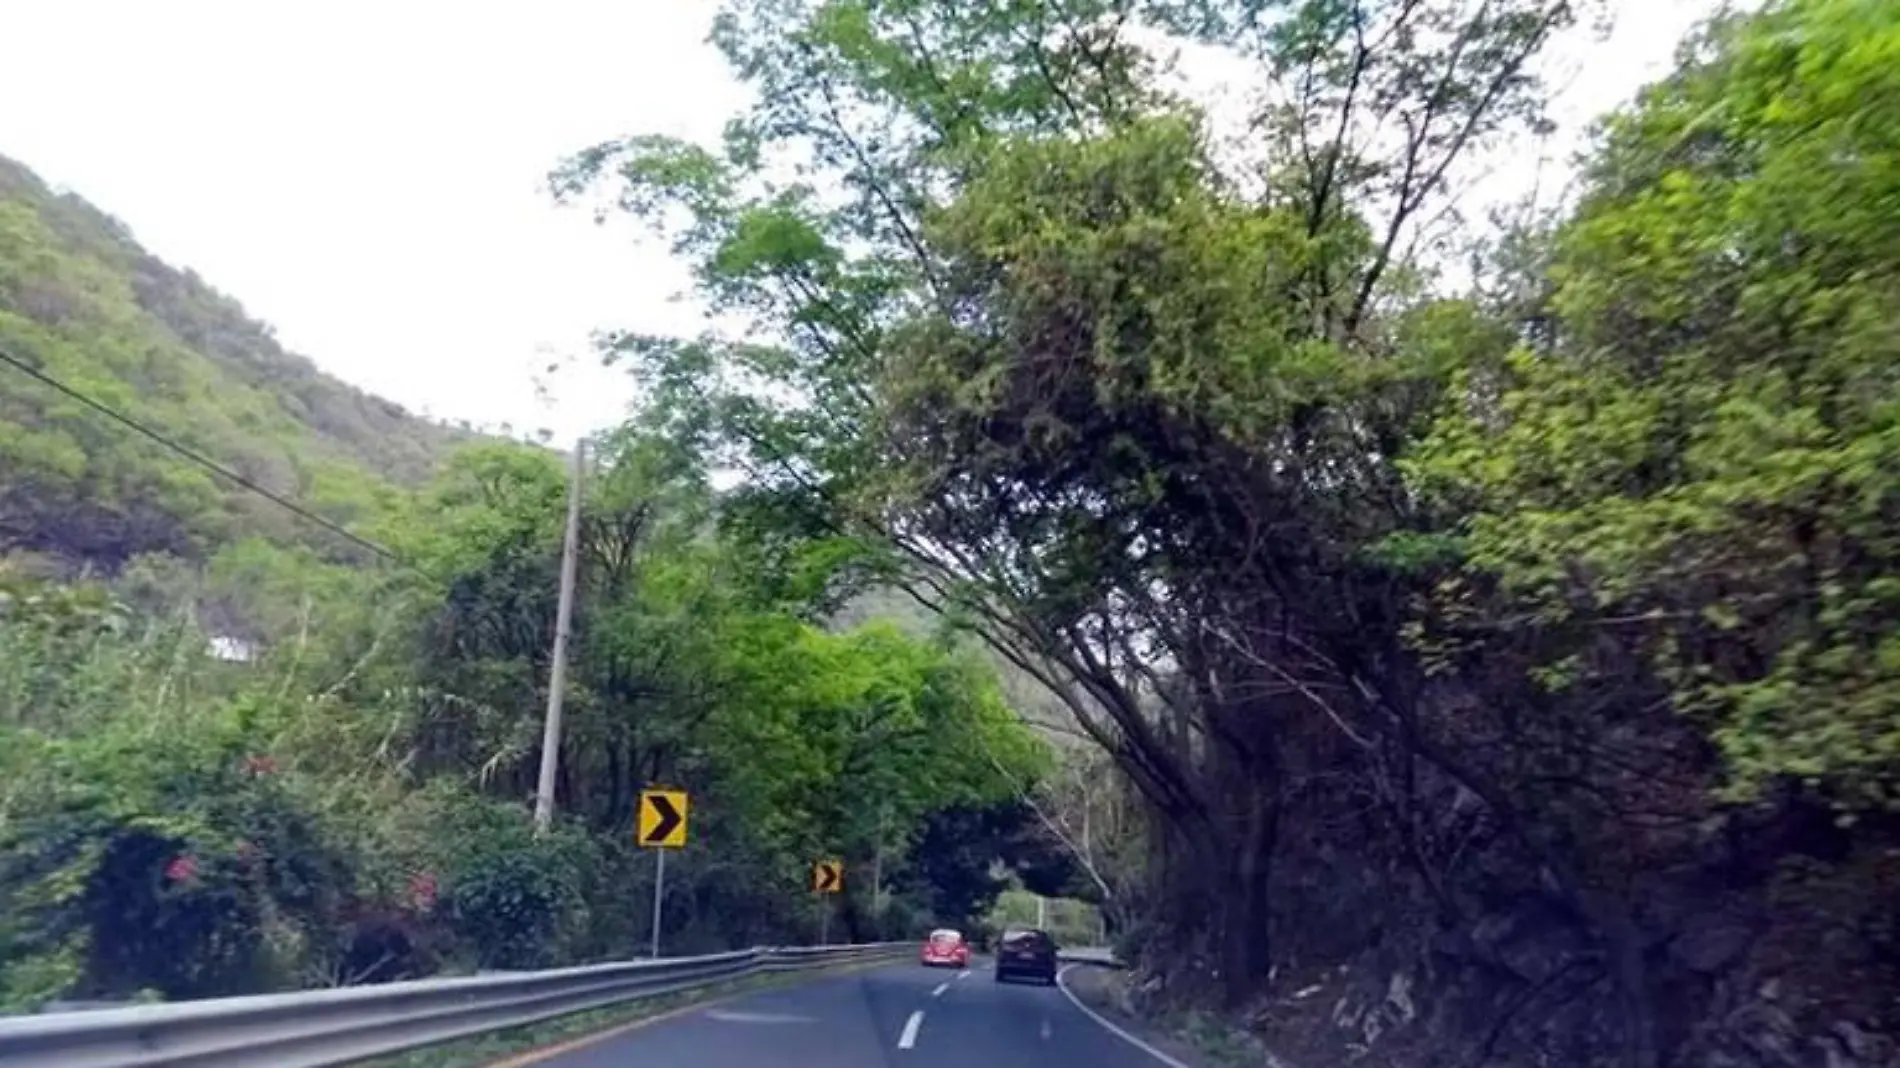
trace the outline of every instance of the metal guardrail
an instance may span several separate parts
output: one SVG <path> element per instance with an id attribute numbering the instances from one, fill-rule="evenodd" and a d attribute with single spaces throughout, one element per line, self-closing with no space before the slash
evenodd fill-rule
<path id="1" fill-rule="evenodd" d="M 625 1002 L 640 1000 L 752 975 L 794 971 L 915 951 L 912 942 L 852 946 L 756 949 L 696 957 L 630 961 L 532 972 L 436 979 L 270 995 L 248 996 L 0 1019 L 0 1065 L 13 1068 L 220 1068 L 243 1065 L 300 1068 L 340 1065 Z"/>
<path id="2" fill-rule="evenodd" d="M 1083 964 L 1114 968 L 1124 967 L 1124 963 L 1115 957 L 1112 949 L 1105 947 L 1076 947 L 1059 950 L 1058 961 L 1065 963 Z"/>

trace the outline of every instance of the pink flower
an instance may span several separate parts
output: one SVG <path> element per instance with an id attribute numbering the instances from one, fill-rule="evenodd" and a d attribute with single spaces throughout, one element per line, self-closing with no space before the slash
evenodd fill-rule
<path id="1" fill-rule="evenodd" d="M 187 853 L 176 857 L 167 864 L 164 873 L 167 881 L 176 884 L 186 883 L 195 879 L 198 871 L 198 864 L 194 855 Z"/>
<path id="2" fill-rule="evenodd" d="M 411 906 L 419 911 L 430 911 L 436 903 L 438 890 L 436 877 L 432 873 L 424 872 L 412 876 L 409 881 L 408 892 Z"/>

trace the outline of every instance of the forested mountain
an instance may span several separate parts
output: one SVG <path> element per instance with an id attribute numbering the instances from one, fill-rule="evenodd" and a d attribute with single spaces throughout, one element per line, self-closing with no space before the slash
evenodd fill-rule
<path id="1" fill-rule="evenodd" d="M 66 997 L 184 997 L 616 958 L 647 944 L 656 890 L 651 855 L 629 844 L 638 791 L 660 783 L 692 792 L 690 843 L 667 865 L 663 946 L 673 951 L 812 941 L 834 907 L 839 934 L 910 936 L 936 922 L 974 923 L 1013 881 L 1061 891 L 1074 874 L 1019 801 L 1049 764 L 1046 749 L 1017 719 L 990 664 L 924 626 L 896 624 L 849 540 L 810 542 L 748 496 L 715 493 L 702 456 L 634 428 L 596 441 L 581 520 L 555 821 L 537 835 L 525 803 L 537 789 L 569 476 L 552 450 L 439 428 L 323 375 L 207 284 L 146 254 L 110 216 L 0 161 L 0 353 L 23 366 L 0 366 L 0 1012 Z M 285 500 L 273 501 L 155 443 L 78 398 L 97 400 Z M 819 903 L 806 890 L 810 862 L 833 856 L 851 865 L 848 893 Z M 387 550 L 395 566 L 294 513 L 310 510 Z"/>
<path id="2" fill-rule="evenodd" d="M 337 522 L 365 519 L 389 482 L 416 484 L 435 469 L 448 446 L 472 435 L 434 424 L 327 375 L 277 342 L 269 327 L 246 316 L 241 306 L 187 269 L 174 268 L 141 248 L 125 225 L 73 193 L 56 192 L 22 164 L 0 157 L 0 354 L 12 357 Z M 11 367 L 0 367 L 0 551 L 30 549 L 113 569 L 142 551 L 201 556 L 213 546 L 248 533 L 278 538 L 315 537 L 287 512 L 227 483 Z M 312 543 L 341 549 L 332 536 Z"/>

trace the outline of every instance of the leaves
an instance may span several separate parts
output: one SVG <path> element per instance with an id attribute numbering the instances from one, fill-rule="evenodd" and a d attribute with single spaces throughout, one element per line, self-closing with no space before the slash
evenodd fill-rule
<path id="1" fill-rule="evenodd" d="M 891 856 L 894 871 L 930 812 L 1003 800 L 1040 771 L 1044 757 L 1005 704 L 990 669 L 959 651 L 881 624 L 826 629 L 861 554 L 848 542 L 778 540 L 759 500 L 719 500 L 696 465 L 661 440 L 632 431 L 603 441 L 582 514 L 579 606 L 570 647 L 559 827 L 536 838 L 521 802 L 535 789 L 566 487 L 560 458 L 521 445 L 470 448 L 378 531 L 414 565 L 405 571 L 359 571 L 253 538 L 227 545 L 202 568 L 149 556 L 112 587 L 9 576 L 0 627 L 7 790 L 0 794 L 0 899 L 10 920 L 0 931 L 0 979 L 9 998 L 45 996 L 47 982 L 115 995 L 150 987 L 171 997 L 308 982 L 398 978 L 450 964 L 527 968 L 621 953 L 651 906 L 622 892 L 643 865 L 627 840 L 638 790 L 663 781 L 695 792 L 693 847 L 671 865 L 676 907 L 709 914 L 670 936 L 687 949 L 804 938 L 804 870 L 814 856 Z M 257 652 L 249 663 L 221 663 L 210 653 L 208 621 L 241 628 Z M 427 907 L 417 883 L 439 888 L 441 908 Z M 990 760 L 944 759 L 978 745 Z"/>
<path id="2" fill-rule="evenodd" d="M 1645 615 L 1649 654 L 1682 708 L 1702 718 L 1727 756 L 1734 795 L 1751 798 L 1780 776 L 1827 781 L 1845 806 L 1888 805 L 1895 797 L 1893 681 L 1876 652 L 1892 640 L 1893 505 L 1894 385 L 1889 354 L 1900 238 L 1888 203 L 1900 179 L 1900 129 L 1868 104 L 1900 93 L 1892 68 L 1874 60 L 1900 44 L 1900 22 L 1859 3 L 1805 3 L 1774 7 L 1757 19 L 1716 22 L 1691 63 L 1608 123 L 1590 194 L 1562 236 L 1552 299 L 1566 328 L 1556 353 L 1515 357 L 1492 420 L 1469 410 L 1444 419 L 1417 470 L 1479 494 L 1470 524 L 1472 560 L 1544 610 L 1585 617 Z"/>
<path id="3" fill-rule="evenodd" d="M 1153 817 L 1130 891 L 1170 980 L 1187 988 L 1216 971 L 1229 999 L 1253 999 L 1282 960 L 1387 952 L 1386 938 L 1544 894 L 1628 977 L 1645 973 L 1637 903 L 1615 896 L 1666 868 L 1693 895 L 1720 782 L 1737 798 L 1822 793 L 1849 807 L 1885 803 L 1894 735 L 1883 664 L 1890 630 L 1893 263 L 1889 134 L 1886 11 L 1854 0 L 1812 0 L 1718 21 L 1638 106 L 1608 120 L 1577 211 L 1532 213 L 1493 237 L 1463 224 L 1455 195 L 1481 153 L 1547 132 L 1537 54 L 1587 9 L 1539 1 L 1017 3 L 735 2 L 725 5 L 714 36 L 757 100 L 668 190 L 682 146 L 629 141 L 632 174 L 594 167 L 601 189 L 665 218 L 719 318 L 699 337 L 615 339 L 653 400 L 634 422 L 732 470 L 776 561 L 854 557 L 855 577 L 908 592 L 1061 707 L 1059 723 L 1109 753 Z M 1166 87 L 1167 51 L 1186 38 L 1251 62 L 1258 107 L 1244 145 L 1215 144 L 1199 111 Z M 1469 293 L 1448 280 L 1443 253 L 1471 245 L 1481 252 Z M 1629 980 L 1614 1015 L 1650 1003 L 1649 979 Z M 1366 885 L 1347 916 L 1338 886 Z"/>

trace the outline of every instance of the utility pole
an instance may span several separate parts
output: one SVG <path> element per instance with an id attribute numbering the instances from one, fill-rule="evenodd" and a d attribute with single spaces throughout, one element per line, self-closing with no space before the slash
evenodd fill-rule
<path id="1" fill-rule="evenodd" d="M 563 702 L 566 672 L 566 658 L 576 581 L 580 511 L 585 457 L 585 438 L 577 440 L 574 451 L 563 546 L 556 624 L 534 817 L 536 834 L 547 831 L 552 820 L 562 732 Z"/>
<path id="2" fill-rule="evenodd" d="M 880 806 L 880 812 L 873 867 L 873 914 L 882 932 L 883 895 L 882 882 L 882 867 L 884 848 L 884 838 L 887 830 L 888 816 L 888 805 Z"/>

